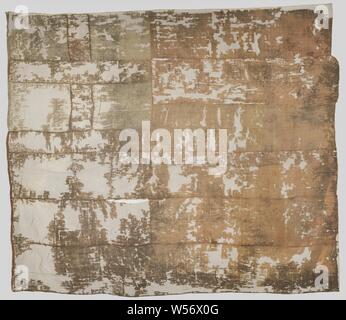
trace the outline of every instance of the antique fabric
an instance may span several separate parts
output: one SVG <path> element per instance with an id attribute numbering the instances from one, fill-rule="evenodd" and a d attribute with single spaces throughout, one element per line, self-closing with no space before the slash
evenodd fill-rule
<path id="1" fill-rule="evenodd" d="M 194 292 L 256 292 L 295 293 L 338 290 L 337 245 L 337 169 L 334 127 L 334 114 L 338 91 L 338 63 L 331 54 L 332 6 L 306 7 L 240 10 L 156 11 L 83 14 L 30 14 L 27 18 L 8 12 L 9 103 L 7 148 L 12 210 L 13 290 L 43 291 L 76 294 L 104 293 L 129 296 L 175 294 Z M 178 133 L 191 134 L 182 142 L 202 143 L 205 149 L 192 149 L 192 160 L 185 154 L 179 163 Z M 120 161 L 128 154 L 137 161 L 133 163 Z M 127 143 L 138 146 L 121 153 Z M 210 150 L 215 150 L 216 162 L 203 161 L 212 159 Z"/>

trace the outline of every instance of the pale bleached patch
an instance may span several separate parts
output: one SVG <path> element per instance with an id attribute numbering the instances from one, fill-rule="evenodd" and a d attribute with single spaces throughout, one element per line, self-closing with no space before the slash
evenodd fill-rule
<path id="1" fill-rule="evenodd" d="M 293 255 L 290 261 L 296 263 L 300 268 L 305 261 L 310 261 L 311 259 L 311 252 L 310 248 L 306 247 L 305 247 L 303 252 Z"/>
<path id="2" fill-rule="evenodd" d="M 184 174 L 183 169 L 183 167 L 178 165 L 173 165 L 168 167 L 169 178 L 168 179 L 168 190 L 171 192 L 177 192 L 181 191 L 184 186 L 190 186 L 191 184 L 194 185 L 194 182 L 197 177 L 197 174 Z"/>
<path id="3" fill-rule="evenodd" d="M 293 190 L 294 189 L 294 185 L 291 183 L 285 183 L 285 181 L 282 185 L 281 190 L 281 196 L 284 198 L 288 198 L 289 191 Z"/>

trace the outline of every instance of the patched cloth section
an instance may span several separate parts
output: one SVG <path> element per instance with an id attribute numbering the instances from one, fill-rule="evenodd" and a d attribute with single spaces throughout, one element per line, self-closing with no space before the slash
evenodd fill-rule
<path id="1" fill-rule="evenodd" d="M 338 254 L 337 166 L 334 123 L 334 114 L 338 93 L 339 70 L 337 60 L 331 56 L 332 6 L 310 6 L 266 9 L 179 11 L 175 10 L 88 14 L 32 14 L 23 18 L 20 14 L 8 13 L 9 99 L 7 150 L 11 191 L 13 263 L 12 286 L 14 291 L 28 290 L 76 294 L 103 293 L 130 296 L 174 294 L 193 292 L 253 292 L 296 293 L 338 290 Z M 173 155 L 177 148 L 176 140 L 168 144 L 169 159 L 157 164 L 146 157 L 136 164 L 121 162 L 124 129 L 132 129 L 131 134 L 140 145 L 140 153 L 144 155 L 145 141 L 149 142 L 149 151 L 158 151 L 160 143 L 150 132 L 164 129 L 167 136 L 174 137 L 178 129 L 195 134 L 202 131 L 209 138 L 213 133 L 227 138 L 226 166 L 220 174 L 212 174 L 214 166 L 194 159 L 191 163 L 177 162 Z M 215 150 L 223 144 L 216 137 Z M 149 126 L 149 139 L 143 126 Z"/>

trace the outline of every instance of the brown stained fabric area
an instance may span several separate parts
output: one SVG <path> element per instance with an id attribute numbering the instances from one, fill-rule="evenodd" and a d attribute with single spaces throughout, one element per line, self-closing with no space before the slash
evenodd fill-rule
<path id="1" fill-rule="evenodd" d="M 332 16 L 328 16 L 327 27 L 319 29 L 314 25 L 317 15 L 312 8 L 274 9 L 134 12 L 54 15 L 30 14 L 28 29 L 16 29 L 16 14 L 8 13 L 9 93 L 8 136 L 8 165 L 11 189 L 13 264 L 12 286 L 15 291 L 27 290 L 79 294 L 103 293 L 130 296 L 174 294 L 193 292 L 254 292 L 297 293 L 338 290 L 337 244 L 338 222 L 336 186 L 337 168 L 334 126 L 334 112 L 338 94 L 338 63 L 331 55 Z M 128 165 L 119 163 L 119 133 L 126 128 L 141 129 L 142 121 L 151 121 L 152 130 L 163 127 L 173 134 L 175 128 L 228 129 L 228 166 L 222 175 L 209 175 L 207 165 L 148 164 Z M 27 271 L 26 286 L 18 280 L 18 271 Z M 316 279 L 324 273 L 323 287 L 316 286 Z"/>

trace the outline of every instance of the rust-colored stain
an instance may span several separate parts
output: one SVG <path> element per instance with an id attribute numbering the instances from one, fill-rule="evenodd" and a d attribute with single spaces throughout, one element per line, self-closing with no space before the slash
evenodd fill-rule
<path id="1" fill-rule="evenodd" d="M 175 294 L 194 292 L 256 292 L 295 293 L 338 290 L 337 245 L 338 222 L 336 189 L 337 169 L 334 124 L 334 112 L 338 94 L 338 63 L 331 55 L 332 14 L 330 5 L 319 8 L 283 8 L 242 10 L 154 11 L 87 14 L 30 14 L 27 28 L 18 27 L 18 14 L 8 13 L 9 92 L 8 137 L 8 161 L 12 202 L 13 291 L 23 290 L 83 294 L 104 293 L 129 296 Z M 173 136 L 176 129 L 227 130 L 227 165 L 221 174 L 210 174 L 210 164 L 165 162 L 158 164 L 141 160 L 137 165 L 119 163 L 120 151 L 124 143 L 119 137 L 123 129 L 138 130 L 140 143 L 146 139 L 142 123 L 150 123 L 150 130 L 164 129 Z M 176 146 L 173 140 L 168 149 L 171 154 Z M 155 149 L 156 141 L 151 141 L 150 147 Z"/>

